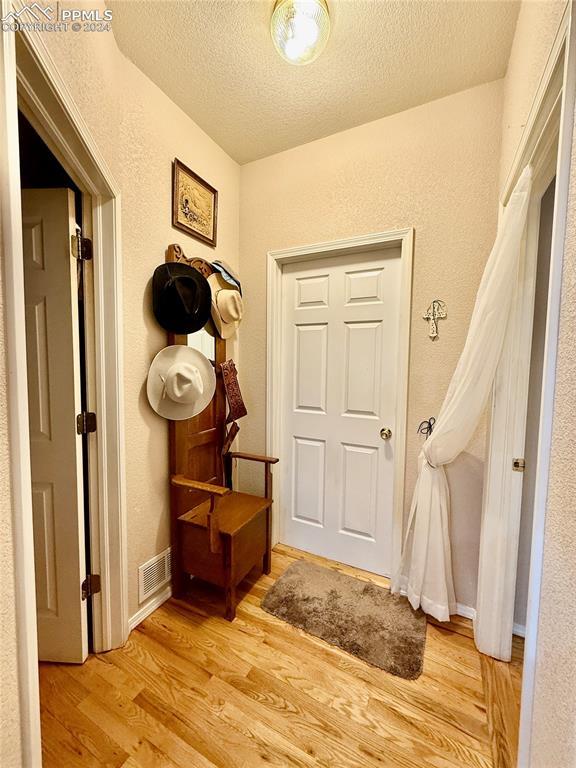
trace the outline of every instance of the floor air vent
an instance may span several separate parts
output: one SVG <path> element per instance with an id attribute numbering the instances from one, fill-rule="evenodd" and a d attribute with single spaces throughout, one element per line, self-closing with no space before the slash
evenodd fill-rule
<path id="1" fill-rule="evenodd" d="M 171 551 L 169 547 L 163 552 L 157 555 L 139 567 L 139 602 L 141 603 L 156 592 L 162 587 L 169 583 L 171 578 Z"/>

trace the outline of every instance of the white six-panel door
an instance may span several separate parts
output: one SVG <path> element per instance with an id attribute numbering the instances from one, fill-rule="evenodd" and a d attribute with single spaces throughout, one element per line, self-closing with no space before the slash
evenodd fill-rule
<path id="1" fill-rule="evenodd" d="M 23 190 L 22 199 L 29 413 L 30 430 L 36 588 L 39 654 L 40 660 L 81 662 L 88 656 L 86 603 L 81 598 L 81 584 L 86 574 L 83 505 L 81 438 L 76 432 L 76 414 L 81 411 L 76 263 L 71 254 L 71 236 L 75 230 L 73 193 L 67 189 Z"/>
<path id="2" fill-rule="evenodd" d="M 394 483 L 394 437 L 401 280 L 401 248 L 390 248 L 375 252 L 326 258 L 284 266 L 282 284 L 283 411 L 282 416 L 282 541 L 292 546 L 387 576 L 391 571 Z M 382 428 L 393 432 L 389 440 L 381 437 Z"/>

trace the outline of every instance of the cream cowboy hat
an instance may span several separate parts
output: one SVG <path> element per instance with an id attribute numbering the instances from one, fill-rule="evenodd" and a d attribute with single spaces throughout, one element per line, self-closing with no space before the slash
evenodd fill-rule
<path id="1" fill-rule="evenodd" d="M 208 281 L 211 291 L 212 302 L 211 307 L 211 316 L 218 333 L 223 339 L 227 339 L 234 335 L 239 325 L 243 315 L 243 302 L 241 294 L 236 288 L 232 288 L 230 284 L 218 271 L 208 277 Z"/>
<path id="2" fill-rule="evenodd" d="M 211 363 L 202 353 L 195 349 L 182 345 L 172 345 L 161 350 L 152 361 L 147 380 L 147 394 L 151 406 L 162 417 L 172 420 L 182 420 L 191 418 L 200 413 L 208 406 L 214 395 L 216 384 L 215 372 Z"/>

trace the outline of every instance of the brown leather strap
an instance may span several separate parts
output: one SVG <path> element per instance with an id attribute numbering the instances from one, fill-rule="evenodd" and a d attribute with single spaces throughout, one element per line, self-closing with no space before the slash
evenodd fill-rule
<path id="1" fill-rule="evenodd" d="M 244 403 L 240 389 L 237 375 L 237 371 L 233 360 L 229 360 L 221 364 L 221 368 L 226 395 L 229 407 L 229 412 L 227 418 L 226 423 L 234 422 L 248 414 Z"/>

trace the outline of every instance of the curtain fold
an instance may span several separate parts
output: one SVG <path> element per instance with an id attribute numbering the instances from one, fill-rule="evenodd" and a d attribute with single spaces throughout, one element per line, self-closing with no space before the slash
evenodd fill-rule
<path id="1" fill-rule="evenodd" d="M 400 568 L 392 580 L 392 593 L 405 593 L 414 609 L 419 607 L 440 621 L 447 621 L 456 608 L 453 580 L 449 531 L 450 507 L 449 491 L 444 465 L 449 464 L 465 449 L 487 404 L 502 351 L 512 300 L 514 283 L 517 278 L 532 181 L 532 168 L 528 165 L 522 173 L 501 216 L 496 239 L 485 268 L 478 292 L 465 344 L 432 433 L 423 446 L 419 458 L 419 471 L 408 520 Z"/>

